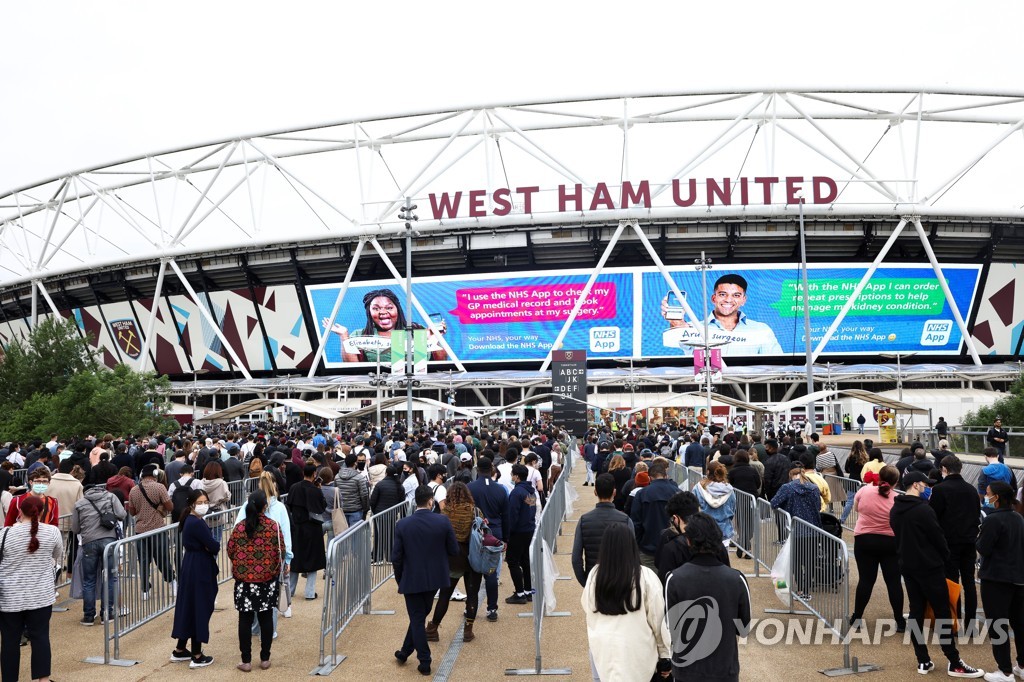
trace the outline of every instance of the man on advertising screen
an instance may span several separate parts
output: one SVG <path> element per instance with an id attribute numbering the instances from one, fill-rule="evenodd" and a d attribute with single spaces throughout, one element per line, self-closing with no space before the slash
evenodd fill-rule
<path id="1" fill-rule="evenodd" d="M 752 320 L 741 311 L 747 300 L 747 280 L 739 274 L 723 274 L 715 283 L 711 297 L 712 311 L 708 319 L 709 343 L 727 341 L 721 348 L 723 356 L 782 355 L 783 351 L 773 331 L 767 324 Z M 668 319 L 668 295 L 661 301 L 661 313 L 669 323 L 669 329 L 663 333 L 663 344 L 668 347 L 679 348 L 683 342 L 701 342 L 703 330 L 695 327 L 682 319 Z"/>

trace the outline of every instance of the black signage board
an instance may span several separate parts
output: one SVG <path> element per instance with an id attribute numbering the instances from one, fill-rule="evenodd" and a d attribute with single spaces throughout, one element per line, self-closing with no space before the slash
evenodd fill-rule
<path id="1" fill-rule="evenodd" d="M 588 426 L 586 350 L 559 350 L 552 353 L 552 364 L 553 420 L 556 425 L 560 425 L 576 437 L 583 437 L 586 433 Z"/>

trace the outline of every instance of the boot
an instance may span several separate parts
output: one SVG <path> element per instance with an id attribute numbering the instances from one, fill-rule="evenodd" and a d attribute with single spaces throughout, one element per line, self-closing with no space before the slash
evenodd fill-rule
<path id="1" fill-rule="evenodd" d="M 467 618 L 464 626 L 463 641 L 466 643 L 473 641 L 475 637 L 473 630 L 474 619 Z"/>
<path id="2" fill-rule="evenodd" d="M 438 629 L 438 625 L 432 621 L 428 621 L 425 628 L 426 632 L 426 638 L 428 642 L 435 642 L 439 641 Z"/>

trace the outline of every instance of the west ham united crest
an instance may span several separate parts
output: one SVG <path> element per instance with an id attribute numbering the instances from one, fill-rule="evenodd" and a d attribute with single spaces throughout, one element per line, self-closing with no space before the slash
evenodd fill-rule
<path id="1" fill-rule="evenodd" d="M 128 319 L 110 321 L 110 325 L 114 337 L 119 348 L 132 359 L 136 359 L 140 356 L 142 341 L 138 329 L 134 320 Z"/>

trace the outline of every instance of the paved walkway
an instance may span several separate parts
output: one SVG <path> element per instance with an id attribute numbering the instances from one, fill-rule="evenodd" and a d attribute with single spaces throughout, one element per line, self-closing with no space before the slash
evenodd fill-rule
<path id="1" fill-rule="evenodd" d="M 86 664 L 84 658 L 102 654 L 102 627 L 85 628 L 76 623 L 81 616 L 80 602 L 73 602 L 70 612 L 53 614 L 54 679 L 64 682 L 82 681 L 169 680 L 191 675 L 233 680 L 262 675 L 276 679 L 306 679 L 318 660 L 321 600 L 295 602 L 293 619 L 281 619 L 269 674 L 256 670 L 246 675 L 234 669 L 238 659 L 236 627 L 237 617 L 231 602 L 230 582 L 222 586 L 218 602 L 224 609 L 215 613 L 211 626 L 212 640 L 205 650 L 217 660 L 206 672 L 188 670 L 187 664 L 169 662 L 171 614 L 122 639 L 121 656 L 140 661 L 130 668 Z M 536 664 L 532 618 L 516 617 L 527 609 L 505 605 L 503 600 L 510 592 L 507 582 L 500 589 L 500 619 L 495 623 L 478 620 L 475 641 L 461 646 L 449 676 L 442 675 L 442 660 L 461 644 L 461 607 L 454 603 L 440 630 L 441 641 L 433 646 L 435 679 L 465 682 L 503 679 L 507 668 L 532 668 Z M 330 676 L 336 679 L 421 679 L 413 665 L 398 666 L 391 653 L 401 644 L 406 622 L 403 605 L 392 583 L 385 584 L 373 597 L 374 610 L 395 609 L 396 615 L 357 615 L 339 639 L 339 652 L 348 657 Z M 843 649 L 838 645 L 759 644 L 752 637 L 741 649 L 742 680 L 822 680 L 821 670 L 843 665 Z M 557 608 L 572 615 L 544 619 L 541 651 L 543 668 L 571 668 L 571 674 L 562 679 L 590 680 L 585 619 L 579 603 L 581 588 L 574 579 L 556 581 Z M 873 677 L 900 680 L 917 679 L 912 648 L 899 637 L 889 636 L 876 645 L 854 642 L 851 655 L 883 666 L 886 671 Z M 571 479 L 580 496 L 570 520 L 565 523 L 554 561 L 562 575 L 571 577 L 570 553 L 576 518 L 594 505 L 593 487 L 581 487 L 585 472 L 578 466 Z M 780 607 L 767 577 L 749 578 L 756 618 L 765 618 L 764 609 Z M 869 626 L 889 610 L 880 576 L 866 615 Z M 965 660 L 991 670 L 992 658 L 988 644 L 961 646 Z M 750 561 L 733 560 L 733 565 L 747 572 L 754 570 Z M 23 679 L 28 679 L 28 649 L 23 649 Z M 937 645 L 931 651 L 938 667 L 944 663 Z M 854 566 L 853 586 L 857 580 Z"/>

